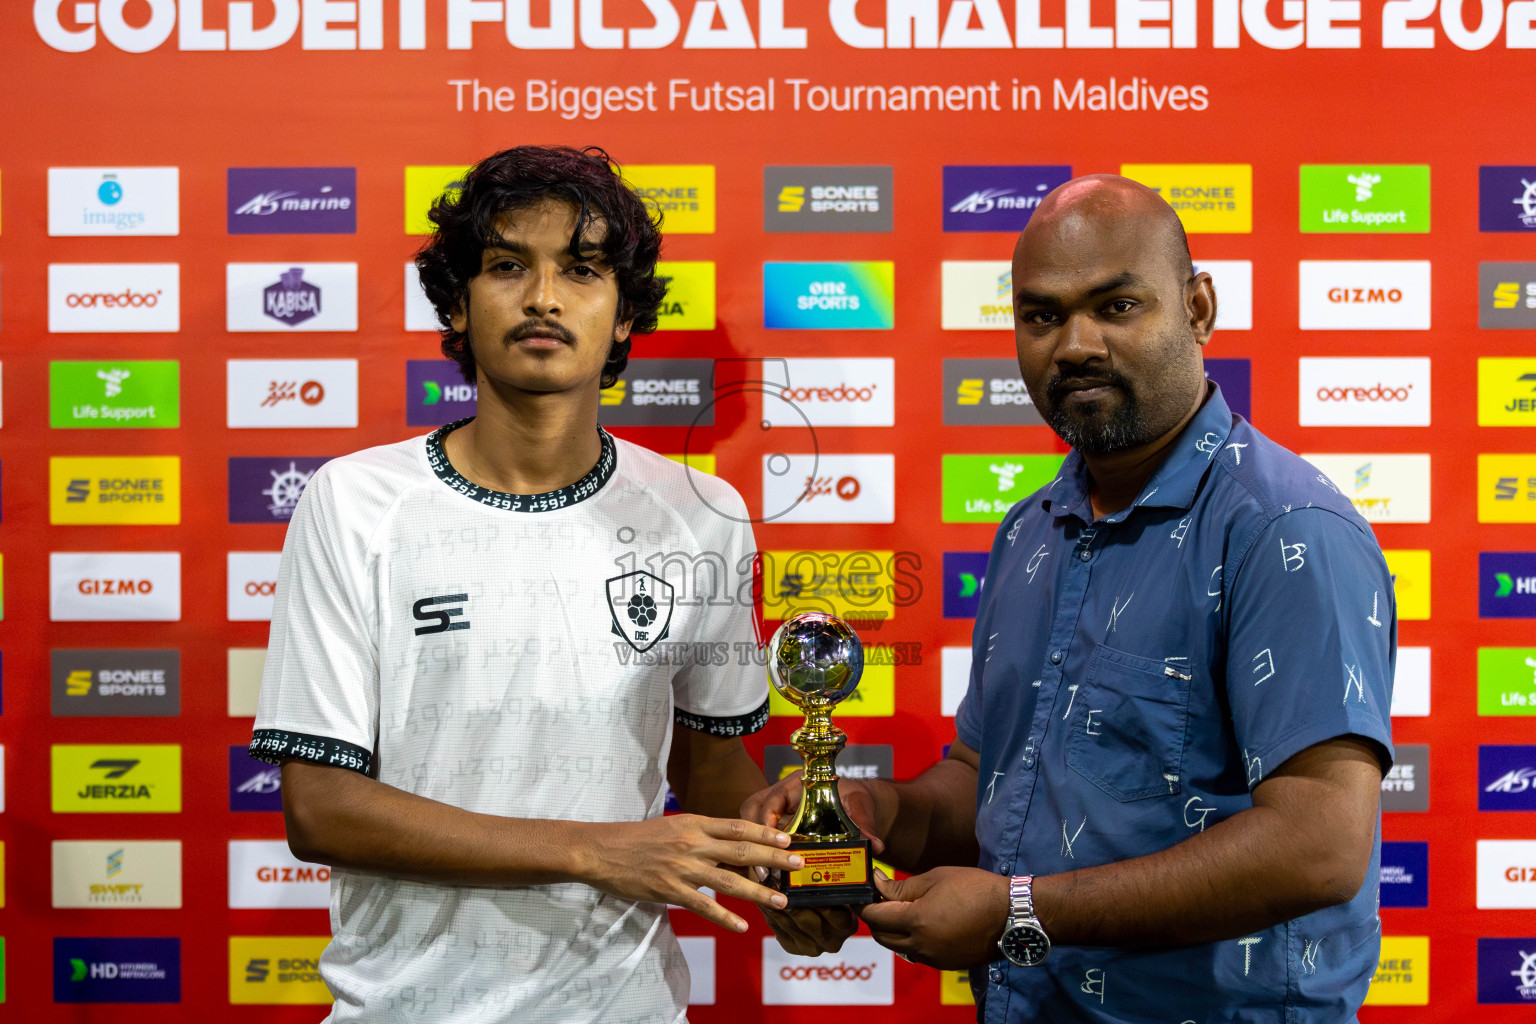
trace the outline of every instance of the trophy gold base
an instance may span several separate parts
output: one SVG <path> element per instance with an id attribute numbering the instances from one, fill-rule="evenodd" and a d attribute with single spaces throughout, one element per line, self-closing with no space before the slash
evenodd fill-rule
<path id="1" fill-rule="evenodd" d="M 800 853 L 805 867 L 794 871 L 775 871 L 770 874 L 771 884 L 787 897 L 788 908 L 850 905 L 856 907 L 881 900 L 874 884 L 873 863 L 870 840 L 862 839 L 832 841 L 794 840 L 787 849 Z"/>

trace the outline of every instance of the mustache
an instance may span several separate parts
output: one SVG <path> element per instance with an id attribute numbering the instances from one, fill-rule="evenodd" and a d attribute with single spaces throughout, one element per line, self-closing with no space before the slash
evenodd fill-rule
<path id="1" fill-rule="evenodd" d="M 553 336 L 568 344 L 576 344 L 576 336 L 560 323 L 533 318 L 528 318 L 509 330 L 506 336 L 509 341 L 520 341 L 536 335 L 543 336 Z"/>
<path id="2" fill-rule="evenodd" d="M 1111 386 L 1130 394 L 1132 390 L 1130 383 L 1123 375 L 1112 369 L 1105 367 L 1081 366 L 1070 366 L 1056 370 L 1046 384 L 1046 396 L 1053 400 L 1058 400 L 1070 391 L 1099 386 Z"/>

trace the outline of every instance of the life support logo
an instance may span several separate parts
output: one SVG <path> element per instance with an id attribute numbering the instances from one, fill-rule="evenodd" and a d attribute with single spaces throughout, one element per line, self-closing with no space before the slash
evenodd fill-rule
<path id="1" fill-rule="evenodd" d="M 765 939 L 762 946 L 762 989 L 764 1005 L 892 1005 L 894 1000 L 893 954 L 868 937 L 852 937 L 845 942 L 835 960 L 831 957 L 806 958 L 786 953 L 773 938 Z"/>
<path id="2" fill-rule="evenodd" d="M 179 264 L 50 264 L 48 268 L 49 288 L 49 332 L 54 333 L 135 333 L 179 331 Z"/>
<path id="3" fill-rule="evenodd" d="M 230 621 L 270 621 L 281 552 L 229 552 L 227 556 L 228 583 L 227 602 L 227 616 Z"/>

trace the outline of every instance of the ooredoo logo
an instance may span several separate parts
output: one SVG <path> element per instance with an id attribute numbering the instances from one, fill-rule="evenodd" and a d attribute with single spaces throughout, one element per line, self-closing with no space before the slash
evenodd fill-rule
<path id="1" fill-rule="evenodd" d="M 66 305 L 70 308 L 126 308 L 153 307 L 158 305 L 162 291 L 158 290 L 147 294 L 126 290 L 116 295 L 101 293 L 69 293 L 66 297 Z"/>
<path id="2" fill-rule="evenodd" d="M 1389 358 L 1346 358 L 1300 358 L 1299 363 L 1299 424 L 1305 426 L 1428 426 L 1430 422 L 1430 359 L 1417 357 Z"/>
<path id="3" fill-rule="evenodd" d="M 1300 297 L 1299 302 L 1299 327 L 1304 330 L 1428 330 L 1430 326 L 1430 296 L 1431 266 L 1429 261 L 1304 261 L 1299 262 Z"/>
<path id="4" fill-rule="evenodd" d="M 762 966 L 763 999 L 764 1005 L 891 1005 L 893 1001 L 893 956 L 890 950 L 880 947 L 872 938 L 860 936 L 847 939 L 835 960 L 830 957 L 808 958 L 787 953 L 771 938 L 764 940 Z"/>
<path id="5" fill-rule="evenodd" d="M 179 264 L 49 264 L 49 332 L 54 333 L 110 333 L 175 332 L 179 330 Z"/>
<path id="6" fill-rule="evenodd" d="M 227 557 L 228 573 L 227 616 L 230 621 L 270 621 L 281 552 L 229 552 Z"/>
<path id="7" fill-rule="evenodd" d="M 894 360 L 887 358 L 793 358 L 784 360 L 784 386 L 772 392 L 784 402 L 764 401 L 763 420 L 771 426 L 891 426 L 895 423 Z"/>
<path id="8" fill-rule="evenodd" d="M 159 553 L 55 552 L 50 555 L 50 618 L 54 621 L 177 621 L 181 618 L 180 571 L 180 553 Z"/>
<path id="9" fill-rule="evenodd" d="M 1316 396 L 1319 401 L 1394 402 L 1407 402 L 1411 396 L 1412 384 L 1395 388 L 1382 385 L 1379 381 L 1369 388 L 1357 387 L 1321 387 L 1317 389 Z"/>
<path id="10" fill-rule="evenodd" d="M 785 966 L 779 969 L 779 977 L 788 980 L 806 980 L 810 979 L 835 981 L 848 979 L 855 980 L 871 980 L 878 965 L 874 964 L 856 966 L 845 963 L 839 963 L 835 967 L 817 966 Z"/>

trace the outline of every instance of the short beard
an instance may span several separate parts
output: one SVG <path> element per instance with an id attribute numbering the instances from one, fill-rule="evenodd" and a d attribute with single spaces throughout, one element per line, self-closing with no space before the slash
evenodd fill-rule
<path id="1" fill-rule="evenodd" d="M 1068 445 L 1086 454 L 1101 455 L 1132 448 L 1151 442 L 1155 437 L 1144 416 L 1134 390 L 1124 377 L 1112 371 L 1099 371 L 1090 375 L 1104 379 L 1119 391 L 1123 401 L 1106 409 L 1107 401 L 1076 406 L 1070 412 L 1061 399 L 1066 395 L 1059 388 L 1066 378 L 1057 373 L 1047 385 L 1046 391 L 1051 400 L 1047 423 Z"/>

